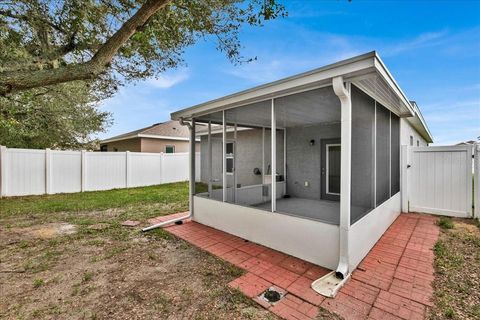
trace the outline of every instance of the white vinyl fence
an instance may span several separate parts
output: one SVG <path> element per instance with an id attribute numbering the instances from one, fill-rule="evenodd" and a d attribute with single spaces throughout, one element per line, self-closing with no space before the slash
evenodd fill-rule
<path id="1" fill-rule="evenodd" d="M 423 212 L 458 217 L 473 217 L 474 215 L 472 208 L 472 187 L 473 169 L 475 169 L 478 182 L 479 171 L 478 158 L 476 161 L 476 168 L 473 168 L 472 161 L 472 146 L 466 145 L 467 146 L 417 147 L 409 147 L 407 163 L 409 167 L 407 175 L 408 185 L 408 199 L 409 211 L 418 212 Z M 478 207 L 478 197 L 475 205 Z M 478 188 L 476 191 L 478 196 Z"/>
<path id="2" fill-rule="evenodd" d="M 176 153 L 172 154 L 156 153 L 114 152 L 57 151 L 48 149 L 44 150 L 0 148 L 0 188 L 1 196 L 12 196 L 67 193 L 145 186 L 189 180 L 189 153 Z M 200 180 L 200 155 L 196 153 L 196 180 Z"/>

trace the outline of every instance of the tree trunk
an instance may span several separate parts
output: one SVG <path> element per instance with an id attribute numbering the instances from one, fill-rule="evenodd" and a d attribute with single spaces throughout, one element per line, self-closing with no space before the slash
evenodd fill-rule
<path id="1" fill-rule="evenodd" d="M 33 88 L 79 80 L 95 79 L 101 73 L 105 71 L 115 55 L 121 47 L 138 29 L 146 24 L 149 18 L 166 5 L 171 0 L 148 0 L 133 16 L 122 25 L 120 29 L 101 46 L 91 60 L 87 62 L 79 64 L 72 64 L 55 69 L 32 71 L 26 71 L 4 72 L 0 73 L 0 95 L 4 96 L 9 93 L 25 90 Z"/>

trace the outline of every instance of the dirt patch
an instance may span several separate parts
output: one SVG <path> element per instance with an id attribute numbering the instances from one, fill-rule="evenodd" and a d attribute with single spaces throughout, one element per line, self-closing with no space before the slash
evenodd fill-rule
<path id="1" fill-rule="evenodd" d="M 473 220 L 461 219 L 453 219 L 453 229 L 442 229 L 439 240 L 434 248 L 435 254 L 435 267 L 436 271 L 434 284 L 435 296 L 435 305 L 430 311 L 430 319 L 480 319 L 480 230 Z"/>
<path id="2" fill-rule="evenodd" d="M 73 225 L 62 222 L 49 223 L 30 227 L 16 227 L 14 221 L 8 221 L 9 228 L 0 228 L 0 284 L 2 291 L 0 302 L 0 318 L 5 319 L 149 319 L 153 318 L 174 319 L 277 319 L 274 315 L 258 306 L 238 292 L 228 288 L 227 284 L 241 273 L 239 269 L 195 248 L 160 229 L 144 235 L 137 230 L 115 226 L 120 221 L 104 221 L 106 215 L 101 215 L 102 219 L 87 221 L 74 217 L 80 224 Z M 16 236 L 15 243 L 8 240 Z M 57 217 L 66 217 L 63 213 Z"/>

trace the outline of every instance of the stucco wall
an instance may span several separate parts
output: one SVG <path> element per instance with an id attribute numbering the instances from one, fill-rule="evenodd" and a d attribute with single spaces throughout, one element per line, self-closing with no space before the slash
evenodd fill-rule
<path id="1" fill-rule="evenodd" d="M 290 196 L 312 199 L 319 199 L 321 190 L 321 139 L 340 138 L 340 134 L 341 128 L 339 123 L 328 125 L 318 125 L 306 127 L 287 128 L 287 189 Z M 316 141 L 313 146 L 309 145 L 312 139 Z M 304 186 L 306 181 L 308 181 L 308 186 Z"/>
<path id="2" fill-rule="evenodd" d="M 413 146 L 416 147 L 417 145 L 417 139 L 419 142 L 419 146 L 423 147 L 428 145 L 424 138 L 417 132 L 405 118 L 401 118 L 400 121 L 401 143 L 401 145 L 406 145 L 410 146 L 410 136 L 413 136 Z"/>
<path id="3" fill-rule="evenodd" d="M 126 151 L 137 152 L 141 152 L 141 145 L 140 138 L 133 138 L 131 139 L 123 140 L 106 143 L 107 147 L 107 151 Z M 106 144 L 101 144 L 101 146 L 105 145 Z"/>
<path id="4" fill-rule="evenodd" d="M 287 128 L 287 158 L 288 192 L 293 196 L 312 199 L 320 199 L 321 165 L 321 148 L 320 143 L 321 139 L 340 138 L 340 124 L 331 124 L 329 125 L 318 125 L 306 127 Z M 236 160 L 237 182 L 243 186 L 261 184 L 261 175 L 253 175 L 253 168 L 262 168 L 262 129 L 252 129 L 237 132 L 237 156 Z M 212 178 L 222 181 L 222 147 L 220 134 L 212 134 Z M 203 183 L 208 181 L 208 143 L 207 136 L 201 136 L 201 170 Z M 283 132 L 278 130 L 277 141 L 277 172 L 283 175 Z M 270 130 L 265 131 L 265 168 L 267 169 L 271 162 L 271 142 Z M 233 133 L 227 133 L 227 139 L 233 139 Z M 232 176 L 228 175 L 227 180 L 230 187 Z M 311 147 L 310 142 L 313 138 L 315 144 Z M 308 186 L 304 185 L 308 180 Z"/>
<path id="5" fill-rule="evenodd" d="M 254 168 L 258 168 L 262 171 L 262 129 L 250 129 L 250 130 L 237 131 L 236 158 L 237 184 L 244 186 L 262 184 L 262 176 L 253 174 Z M 222 146 L 221 133 L 212 134 L 212 179 L 220 180 L 215 185 L 221 185 L 222 177 Z M 208 181 L 208 137 L 205 135 L 201 137 L 200 149 L 201 155 L 201 181 L 207 183 Z M 277 172 L 283 175 L 283 131 L 277 131 Z M 265 171 L 271 163 L 271 138 L 270 131 L 268 128 L 265 132 Z M 232 186 L 233 176 L 227 174 L 227 180 L 228 186 Z M 227 132 L 227 140 L 233 139 L 233 132 Z"/>
<path id="6" fill-rule="evenodd" d="M 171 145 L 175 146 L 175 153 L 189 152 L 189 141 L 171 140 L 162 139 L 146 138 L 141 138 L 141 152 L 152 152 L 154 153 L 165 152 L 165 148 L 167 145 Z M 196 150 L 199 151 L 199 146 L 197 142 Z"/>

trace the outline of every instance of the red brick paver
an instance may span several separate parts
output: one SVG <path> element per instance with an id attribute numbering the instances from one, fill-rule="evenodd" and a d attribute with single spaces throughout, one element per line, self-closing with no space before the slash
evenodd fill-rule
<path id="1" fill-rule="evenodd" d="M 403 319 L 424 319 L 426 308 L 432 305 L 433 290 L 431 284 L 434 278 L 433 259 L 434 261 L 433 247 L 439 235 L 439 229 L 436 225 L 436 217 L 418 214 L 401 214 L 385 233 L 353 273 L 350 279 L 333 299 L 323 297 L 310 288 L 312 281 L 324 276 L 329 270 L 302 260 L 209 227 L 190 221 L 181 225 L 173 225 L 166 228 L 170 232 L 187 241 L 247 271 L 247 273 L 229 283 L 230 287 L 241 291 L 261 305 L 284 319 L 314 319 L 318 314 L 318 305 L 346 319 L 396 320 Z M 272 304 L 257 298 L 262 292 L 273 286 L 286 293 L 280 301 Z M 186 215 L 186 212 L 149 220 L 151 224 L 162 222 L 172 218 Z"/>

